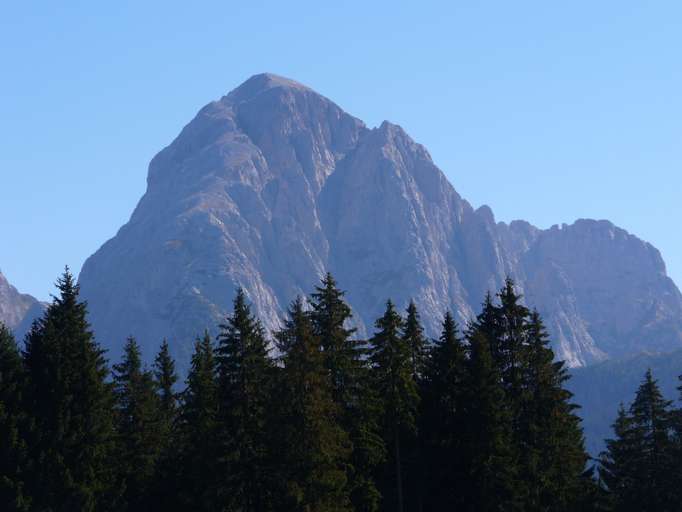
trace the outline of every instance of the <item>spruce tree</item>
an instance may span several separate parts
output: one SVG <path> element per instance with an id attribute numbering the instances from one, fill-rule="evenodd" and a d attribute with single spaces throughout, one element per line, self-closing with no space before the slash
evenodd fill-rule
<path id="1" fill-rule="evenodd" d="M 612 426 L 615 437 L 605 440 L 606 450 L 600 454 L 599 469 L 600 480 L 604 483 L 608 492 L 609 509 L 616 510 L 626 510 L 627 504 L 630 500 L 629 498 L 637 492 L 638 479 L 636 466 L 632 463 L 637 459 L 638 442 L 635 436 L 635 432 L 632 426 L 632 419 L 628 414 L 622 402 L 619 407 L 617 417 Z"/>
<path id="2" fill-rule="evenodd" d="M 178 396 L 175 390 L 175 386 L 178 380 L 174 361 L 171 355 L 168 342 L 164 339 L 156 356 L 153 367 L 154 383 L 158 397 L 159 411 L 159 427 L 160 451 L 149 500 L 160 510 L 175 510 L 178 505 L 176 498 L 177 494 L 177 489 L 181 487 L 180 455 L 181 441 L 177 433 L 178 419 Z"/>
<path id="3" fill-rule="evenodd" d="M 286 499 L 283 504 L 283 510 L 310 511 L 349 511 L 348 480 L 346 470 L 350 455 L 351 448 L 348 436 L 339 423 L 339 409 L 333 400 L 331 376 L 325 366 L 319 338 L 315 335 L 310 316 L 303 308 L 303 304 L 300 298 L 293 303 L 283 329 L 277 335 L 278 347 L 283 354 L 282 388 L 279 417 L 282 426 L 279 439 L 283 455 L 279 471 L 283 482 Z"/>
<path id="4" fill-rule="evenodd" d="M 376 391 L 370 385 L 365 343 L 354 336 L 356 330 L 349 325 L 352 320 L 352 311 L 344 299 L 344 292 L 340 290 L 331 274 L 327 273 L 310 298 L 312 308 L 311 318 L 315 335 L 319 337 L 325 365 L 331 375 L 332 394 L 339 409 L 340 426 L 349 434 L 352 446 L 352 457 L 347 468 L 351 502 L 354 510 L 369 512 L 378 510 L 380 495 L 374 480 L 374 472 L 386 455 L 379 427 L 379 401 Z"/>
<path id="5" fill-rule="evenodd" d="M 621 511 L 671 511 L 679 509 L 679 501 L 675 495 L 674 480 L 676 466 L 671 435 L 672 415 L 670 401 L 664 399 L 649 369 L 627 413 L 621 408 L 614 427 L 615 438 L 607 441 L 607 448 L 601 458 L 601 476 L 613 498 L 615 509 Z"/>
<path id="6" fill-rule="evenodd" d="M 177 410 L 177 396 L 175 392 L 174 387 L 178 379 L 173 358 L 171 357 L 168 342 L 164 339 L 154 362 L 154 377 L 160 400 L 160 406 L 164 419 L 168 426 L 173 424 Z"/>
<path id="7" fill-rule="evenodd" d="M 501 377 L 514 413 L 513 421 L 516 429 L 520 420 L 522 395 L 524 384 L 523 380 L 527 364 L 525 347 L 528 342 L 528 320 L 530 316 L 530 310 L 521 303 L 522 296 L 516 293 L 514 282 L 508 277 L 504 286 L 498 294 L 500 301 L 496 316 L 498 333 L 497 337 L 490 339 L 495 347 L 494 352 L 497 356 L 497 363 L 501 373 Z"/>
<path id="8" fill-rule="evenodd" d="M 350 402 L 357 391 L 354 387 L 359 376 L 360 368 L 358 363 L 362 362 L 362 354 L 363 350 L 361 342 L 353 338 L 356 329 L 349 326 L 352 316 L 350 308 L 344 300 L 344 292 L 338 289 L 336 282 L 331 274 L 327 273 L 323 279 L 320 286 L 316 286 L 310 300 L 312 310 L 310 315 L 315 335 L 319 336 L 321 348 L 324 353 L 325 366 L 329 369 L 332 383 L 332 390 L 336 403 L 343 404 Z"/>
<path id="9" fill-rule="evenodd" d="M 415 434 L 408 439 L 403 450 L 406 463 L 404 470 L 405 476 L 405 505 L 408 510 L 423 510 L 423 505 L 426 467 L 425 467 L 423 439 L 421 422 L 417 420 Z M 406 310 L 406 314 L 402 332 L 402 337 L 408 347 L 410 354 L 410 364 L 412 371 L 412 378 L 417 387 L 421 405 L 421 396 L 424 391 L 424 379 L 426 370 L 429 347 L 415 302 L 411 300 Z M 420 410 L 418 416 L 422 415 Z"/>
<path id="10" fill-rule="evenodd" d="M 374 385 L 383 401 L 383 424 L 386 442 L 391 458 L 388 468 L 392 468 L 393 485 L 386 484 L 387 489 L 384 493 L 385 506 L 389 509 L 393 508 L 400 512 L 404 511 L 404 493 L 403 468 L 404 464 L 403 445 L 414 438 L 416 427 L 416 417 L 419 404 L 418 386 L 413 377 L 413 367 L 411 363 L 411 350 L 402 335 L 403 327 L 402 319 L 395 309 L 393 304 L 389 299 L 384 315 L 376 321 L 376 331 L 370 342 L 370 360 L 372 364 Z"/>
<path id="11" fill-rule="evenodd" d="M 488 341 L 491 353 L 495 367 L 501 370 L 504 365 L 505 358 L 504 355 L 504 348 L 502 345 L 502 328 L 503 322 L 500 316 L 500 308 L 495 305 L 492 294 L 487 292 L 482 305 L 481 313 L 478 314 L 475 320 L 469 328 L 469 331 L 475 331 L 484 336 Z"/>
<path id="12" fill-rule="evenodd" d="M 118 449 L 117 458 L 120 468 L 120 473 L 124 486 L 123 503 L 121 508 L 130 511 L 145 511 L 151 508 L 150 496 L 157 465 L 161 452 L 164 432 L 162 428 L 161 402 L 157 394 L 152 372 L 143 369 L 139 345 L 134 338 L 129 337 L 124 347 L 123 361 L 113 367 L 113 377 L 116 402 L 116 417 L 118 436 Z"/>
<path id="13" fill-rule="evenodd" d="M 86 319 L 87 313 L 86 305 L 78 300 L 78 288 L 68 268 L 57 283 L 59 294 L 48 308 L 43 317 L 36 322 L 27 337 L 24 357 L 29 383 L 29 406 L 36 429 L 31 445 L 35 466 L 31 477 L 34 505 L 38 510 L 71 511 L 103 511 L 115 506 L 116 492 L 112 456 L 115 437 L 113 419 L 113 397 L 111 386 L 107 381 L 108 371 L 102 350 L 95 341 Z"/>
<path id="14" fill-rule="evenodd" d="M 412 369 L 412 377 L 415 382 L 420 382 L 424 374 L 426 368 L 428 351 L 428 343 L 420 320 L 420 316 L 414 301 L 411 300 L 406 311 L 406 316 L 402 336 L 409 348 L 410 354 L 410 362 Z"/>
<path id="15" fill-rule="evenodd" d="M 510 423 L 510 454 L 518 478 L 514 485 L 516 499 L 527 510 L 568 510 L 581 500 L 590 480 L 583 477 L 587 457 L 579 418 L 575 413 L 576 406 L 571 403 L 572 395 L 565 388 L 568 375 L 562 362 L 555 361 L 548 336 L 539 314 L 531 311 L 522 304 L 522 296 L 516 293 L 514 282 L 508 278 L 498 295 L 499 305 L 494 304 L 490 295 L 486 297 L 482 311 L 472 326 L 472 331 L 486 338 L 494 366 L 499 375 L 500 384 L 505 394 L 505 405 Z"/>
<path id="16" fill-rule="evenodd" d="M 233 509 L 245 512 L 264 512 L 272 508 L 272 464 L 273 448 L 270 440 L 273 427 L 268 422 L 272 398 L 273 364 L 268 355 L 269 351 L 263 327 L 252 314 L 243 291 L 240 287 L 234 300 L 233 311 L 220 328 L 217 362 L 219 392 L 220 428 L 219 437 L 223 454 L 220 472 L 223 501 L 230 504 Z"/>
<path id="17" fill-rule="evenodd" d="M 571 402 L 572 394 L 563 387 L 569 376 L 562 361 L 554 361 L 554 354 L 549 345 L 549 338 L 539 314 L 535 310 L 528 320 L 525 329 L 527 333 L 527 343 L 524 348 L 525 370 L 522 395 L 520 425 L 522 479 L 525 483 L 526 495 L 524 508 L 528 511 L 542 511 L 550 509 L 554 511 L 574 510 L 590 482 L 583 477 L 588 457 L 584 447 L 584 440 L 579 418 L 575 413 L 577 406 Z"/>
<path id="18" fill-rule="evenodd" d="M 210 512 L 221 509 L 221 504 L 217 479 L 217 471 L 220 454 L 220 445 L 218 437 L 218 391 L 214 350 L 210 335 L 206 332 L 202 338 L 196 341 L 186 382 L 186 388 L 182 394 L 182 404 L 179 421 L 179 459 L 180 471 L 177 479 L 178 495 L 177 505 L 179 510 L 194 510 L 198 512 Z"/>
<path id="19" fill-rule="evenodd" d="M 674 490 L 672 494 L 678 502 L 682 503 L 682 407 L 678 406 L 671 412 L 673 450 L 672 457 L 677 461 L 672 478 L 671 484 Z M 677 377 L 680 384 L 677 388 L 678 392 L 678 403 L 682 402 L 682 375 Z"/>
<path id="20" fill-rule="evenodd" d="M 30 498 L 26 493 L 26 474 L 29 462 L 27 445 L 25 437 L 28 433 L 29 425 L 27 415 L 24 409 L 24 389 L 26 385 L 23 366 L 19 351 L 12 333 L 4 324 L 0 321 L 0 505 L 1 509 L 9 512 L 29 510 Z"/>
<path id="21" fill-rule="evenodd" d="M 450 312 L 447 312 L 443 321 L 441 335 L 435 342 L 427 364 L 422 399 L 421 433 L 423 438 L 425 468 L 424 509 L 432 511 L 452 509 L 462 505 L 462 494 L 461 489 L 464 473 L 461 442 L 462 434 L 464 398 L 465 363 L 466 357 L 464 344 L 459 336 L 457 326 Z"/>
<path id="22" fill-rule="evenodd" d="M 466 365 L 466 375 L 464 395 L 464 418 L 462 444 L 468 478 L 463 483 L 463 493 L 465 497 L 465 511 L 478 512 L 521 510 L 521 505 L 518 486 L 518 468 L 516 464 L 513 442 L 511 415 L 501 380 L 500 372 L 494 362 L 489 341 L 483 331 L 472 330 L 468 335 L 469 355 Z"/>

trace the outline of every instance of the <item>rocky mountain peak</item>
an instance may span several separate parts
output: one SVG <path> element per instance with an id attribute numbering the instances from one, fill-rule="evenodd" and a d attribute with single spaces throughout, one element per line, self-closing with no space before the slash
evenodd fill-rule
<path id="1" fill-rule="evenodd" d="M 42 305 L 33 297 L 27 294 L 19 293 L 17 289 L 9 283 L 0 270 L 0 321 L 14 331 L 18 338 L 22 338 L 24 333 L 28 330 L 33 319 L 42 312 Z"/>
<path id="2" fill-rule="evenodd" d="M 429 334 L 436 336 L 443 313 L 451 309 L 462 325 L 473 318 L 485 293 L 499 288 L 507 275 L 513 277 L 529 303 L 545 315 L 558 355 L 574 367 L 655 345 L 655 349 L 682 347 L 682 296 L 666 275 L 660 254 L 648 244 L 606 222 L 581 220 L 572 225 L 541 230 L 526 222 L 496 223 L 491 207 L 474 209 L 460 197 L 423 146 L 411 139 L 400 126 L 387 122 L 372 130 L 328 99 L 295 81 L 269 74 L 256 75 L 224 97 L 205 106 L 171 144 L 154 157 L 149 168 L 148 187 L 129 223 L 85 263 L 80 278 L 83 294 L 90 304 L 93 327 L 115 360 L 127 335 L 136 334 L 150 358 L 162 338 L 169 338 L 182 365 L 187 362 L 194 337 L 206 328 L 215 328 L 229 308 L 236 287 L 243 286 L 267 328 L 277 328 L 290 299 L 309 292 L 320 276 L 330 270 L 347 293 L 361 335 L 369 334 L 388 297 L 402 307 L 414 298 Z"/>
<path id="3" fill-rule="evenodd" d="M 293 80 L 268 72 L 254 75 L 245 81 L 245 82 L 225 96 L 222 101 L 226 100 L 230 102 L 237 103 L 250 100 L 259 95 L 269 90 L 277 88 L 286 91 L 298 91 L 305 92 L 317 95 L 313 90 L 302 84 Z"/>

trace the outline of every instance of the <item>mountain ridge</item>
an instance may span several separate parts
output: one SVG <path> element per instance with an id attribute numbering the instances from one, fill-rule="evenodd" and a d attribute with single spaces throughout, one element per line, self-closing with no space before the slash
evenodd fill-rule
<path id="1" fill-rule="evenodd" d="M 421 310 L 427 333 L 435 335 L 444 312 L 451 308 L 462 325 L 474 316 L 486 292 L 498 290 L 507 275 L 515 279 L 528 304 L 537 307 L 547 320 L 557 354 L 572 366 L 580 366 L 644 348 L 671 350 L 682 346 L 682 296 L 668 275 L 658 250 L 607 221 L 578 220 L 573 224 L 541 230 L 524 221 L 496 222 L 490 206 L 475 208 L 459 195 L 422 145 L 412 140 L 400 126 L 386 121 L 374 129 L 306 86 L 275 75 L 261 73 L 221 98 L 206 105 L 150 163 L 146 191 L 128 222 L 85 263 L 80 278 L 83 294 L 90 304 L 93 327 L 114 356 L 128 334 L 139 335 L 148 358 L 163 337 L 170 338 L 177 357 L 186 362 L 193 337 L 205 328 L 215 328 L 227 308 L 237 286 L 243 286 L 268 329 L 275 329 L 290 299 L 308 292 L 323 273 L 331 270 L 347 293 L 362 335 L 368 334 L 386 299 L 392 297 L 401 307 L 413 298 Z M 120 318 L 130 319 L 127 333 L 120 324 Z M 635 294 L 621 282 L 627 279 Z"/>
<path id="2" fill-rule="evenodd" d="M 0 269 L 0 321 L 12 330 L 18 339 L 22 339 L 24 335 L 28 331 L 33 320 L 41 314 L 43 310 L 43 304 L 31 295 L 27 294 L 21 293 L 12 285 L 11 285 Z"/>

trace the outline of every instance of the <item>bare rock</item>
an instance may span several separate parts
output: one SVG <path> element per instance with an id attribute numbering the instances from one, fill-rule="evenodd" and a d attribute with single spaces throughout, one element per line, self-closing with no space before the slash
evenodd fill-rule
<path id="1" fill-rule="evenodd" d="M 126 336 L 137 335 L 149 360 L 163 338 L 168 338 L 182 366 L 187 363 L 194 338 L 206 329 L 213 331 L 229 309 L 236 287 L 243 286 L 267 329 L 277 328 L 289 302 L 298 294 L 307 294 L 322 274 L 329 269 L 347 291 L 360 333 L 369 334 L 388 297 L 402 307 L 412 298 L 418 303 L 428 334 L 436 336 L 443 313 L 451 309 L 463 325 L 474 317 L 486 292 L 498 290 L 507 275 L 515 279 L 528 304 L 539 309 L 549 326 L 558 355 L 575 367 L 645 349 L 668 350 L 682 347 L 682 296 L 667 274 L 657 249 L 605 221 L 580 220 L 573 225 L 540 230 L 525 222 L 497 223 L 489 206 L 474 210 L 457 192 L 434 164 L 427 150 L 412 140 L 399 126 L 386 122 L 372 130 L 327 99 L 299 83 L 273 75 L 256 75 L 222 99 L 208 104 L 150 164 L 147 190 L 127 224 L 86 261 L 79 280 L 90 307 L 92 323 L 99 339 L 117 359 Z"/>

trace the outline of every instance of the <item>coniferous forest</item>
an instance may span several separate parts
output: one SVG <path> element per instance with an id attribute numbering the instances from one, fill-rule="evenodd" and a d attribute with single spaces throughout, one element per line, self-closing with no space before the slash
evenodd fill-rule
<path id="1" fill-rule="evenodd" d="M 279 331 L 270 336 L 251 312 L 245 293 L 239 290 L 215 340 L 207 332 L 195 339 L 191 367 L 181 383 L 167 343 L 161 340 L 155 361 L 143 361 L 135 338 L 126 339 L 123 359 L 110 366 L 87 324 L 87 305 L 79 301 L 77 284 L 68 269 L 57 282 L 58 294 L 21 344 L 0 324 L 0 508 L 4 511 L 299 511 L 304 512 L 341 511 L 667 511 L 682 510 L 682 413 L 663 398 L 653 377 L 648 372 L 629 409 L 622 406 L 605 452 L 595 461 L 588 456 L 572 395 L 564 387 L 568 374 L 562 362 L 556 361 L 540 315 L 524 306 L 510 279 L 496 296 L 485 296 L 479 317 L 461 328 L 447 312 L 439 339 L 427 340 L 414 302 L 402 312 L 389 300 L 369 339 L 359 339 L 352 327 L 352 313 L 332 275 L 326 275 L 308 298 L 295 299 Z"/>

